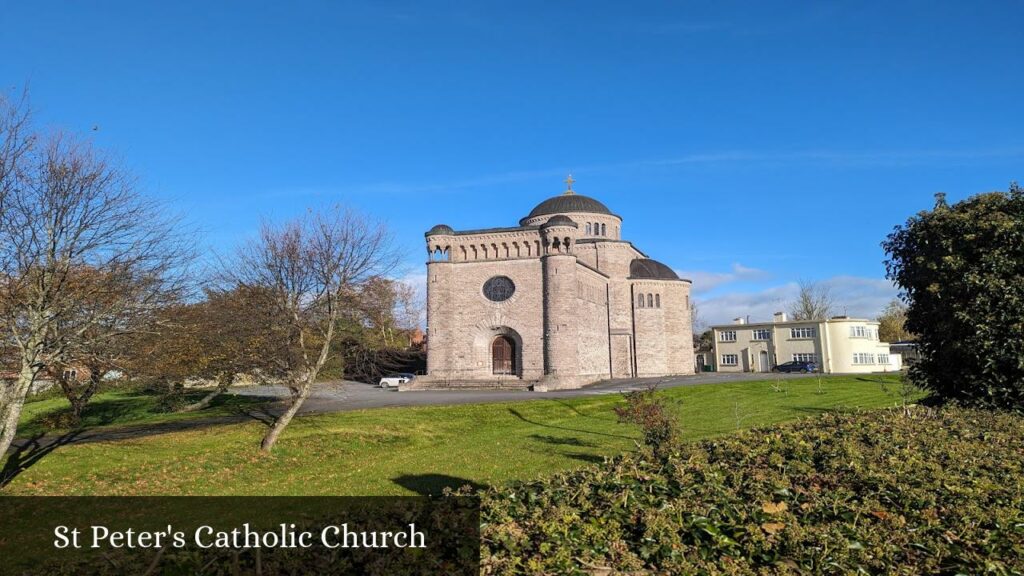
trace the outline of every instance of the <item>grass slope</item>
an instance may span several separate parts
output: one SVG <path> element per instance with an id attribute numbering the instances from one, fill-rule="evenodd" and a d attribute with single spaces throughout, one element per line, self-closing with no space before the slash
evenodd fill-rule
<path id="1" fill-rule="evenodd" d="M 207 409 L 197 412 L 162 412 L 157 410 L 159 396 L 136 391 L 115 390 L 98 393 L 86 407 L 82 416 L 81 427 L 90 429 L 105 428 L 120 428 L 127 425 L 140 426 L 235 415 L 242 409 L 264 403 L 264 399 L 240 396 L 220 396 Z M 53 434 L 69 431 L 64 424 L 67 420 L 64 416 L 70 413 L 69 404 L 63 396 L 50 395 L 43 399 L 27 402 L 24 406 L 18 429 L 18 437 L 26 438 L 42 434 Z M 201 391 L 187 395 L 195 401 L 206 393 Z"/>
<path id="2" fill-rule="evenodd" d="M 296 418 L 271 455 L 261 455 L 256 448 L 266 426 L 258 422 L 215 426 L 128 440 L 61 446 L 13 479 L 3 490 L 7 494 L 59 495 L 70 494 L 118 495 L 135 494 L 371 495 L 425 493 L 465 483 L 490 484 L 577 468 L 634 448 L 638 433 L 634 428 L 618 424 L 611 409 L 622 400 L 615 394 L 560 400 L 537 400 L 511 403 L 377 409 Z M 787 421 L 835 409 L 851 410 L 892 405 L 895 400 L 882 387 L 896 385 L 895 376 L 824 377 L 821 391 L 814 379 L 781 381 L 777 392 L 769 381 L 703 385 L 670 389 L 661 392 L 673 400 L 687 439 L 707 438 L 751 427 Z"/>

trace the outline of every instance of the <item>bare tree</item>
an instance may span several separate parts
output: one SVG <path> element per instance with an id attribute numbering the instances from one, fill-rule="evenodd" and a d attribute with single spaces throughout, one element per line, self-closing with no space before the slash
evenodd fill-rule
<path id="1" fill-rule="evenodd" d="M 5 339 L 13 351 L 18 377 L 6 388 L 0 412 L 0 454 L 4 454 L 14 437 L 25 397 L 39 374 L 44 370 L 100 357 L 103 348 L 147 324 L 155 311 L 181 294 L 189 245 L 175 231 L 175 222 L 165 217 L 159 207 L 139 195 L 134 181 L 127 173 L 93 151 L 87 143 L 60 133 L 44 139 L 29 137 L 30 144 L 3 175 L 4 204 L 0 219 L 0 304 Z"/>
<path id="2" fill-rule="evenodd" d="M 397 263 L 397 254 L 392 247 L 391 236 L 386 227 L 350 210 L 337 207 L 324 212 L 313 212 L 280 226 L 264 224 L 257 239 L 240 249 L 237 260 L 229 270 L 229 277 L 236 285 L 266 290 L 271 296 L 278 317 L 285 323 L 274 360 L 275 371 L 281 374 L 291 393 L 291 404 L 276 420 L 260 444 L 263 451 L 270 451 L 284 430 L 309 396 L 314 382 L 331 354 L 338 323 L 348 314 L 355 312 L 353 304 L 358 302 L 360 290 L 369 282 L 391 271 Z"/>
<path id="3" fill-rule="evenodd" d="M 886 306 L 881 315 L 876 318 L 879 323 L 879 340 L 886 342 L 897 342 L 915 339 L 915 335 L 908 331 L 905 326 L 907 318 L 907 306 L 898 299 L 894 299 Z"/>
<path id="4" fill-rule="evenodd" d="M 360 305 L 370 328 L 380 336 L 380 344 L 386 347 L 395 347 L 397 340 L 395 333 L 400 331 L 404 334 L 416 327 L 422 314 L 414 286 L 400 280 L 379 277 L 369 280 L 360 292 Z"/>
<path id="5" fill-rule="evenodd" d="M 795 301 L 791 303 L 791 314 L 794 320 L 820 320 L 827 319 L 832 315 L 835 304 L 830 288 L 826 285 L 812 282 L 800 281 L 798 295 Z"/>
<path id="6" fill-rule="evenodd" d="M 3 218 L 7 211 L 8 199 L 17 187 L 22 178 L 19 172 L 24 169 L 23 158 L 32 149 L 33 137 L 29 132 L 30 111 L 25 96 L 15 101 L 0 92 L 0 218 Z M 0 372 L 10 368 L 15 357 L 14 350 L 9 338 L 8 316 L 5 312 L 6 303 L 0 300 L 0 360 Z M 0 380 L 0 427 L 5 420 L 10 396 L 14 394 L 15 382 L 7 379 Z M 9 250 L 0 248 L 0 283 L 7 281 L 2 275 L 9 267 L 12 255 Z M 5 453 L 0 450 L 0 460 Z"/>

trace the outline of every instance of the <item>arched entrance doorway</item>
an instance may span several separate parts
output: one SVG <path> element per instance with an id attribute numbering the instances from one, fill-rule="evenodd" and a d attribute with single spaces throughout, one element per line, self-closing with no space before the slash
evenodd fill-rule
<path id="1" fill-rule="evenodd" d="M 493 375 L 517 375 L 515 343 L 510 337 L 503 335 L 499 335 L 491 342 L 492 372 Z"/>

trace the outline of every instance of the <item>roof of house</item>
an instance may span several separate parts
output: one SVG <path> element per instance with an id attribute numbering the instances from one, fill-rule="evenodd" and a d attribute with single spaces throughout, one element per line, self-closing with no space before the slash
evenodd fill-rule
<path id="1" fill-rule="evenodd" d="M 879 324 L 878 321 L 862 318 L 853 318 L 845 316 L 837 316 L 826 319 L 797 320 L 775 321 L 753 322 L 736 323 L 715 325 L 710 326 L 711 329 L 733 329 L 746 327 L 783 326 L 806 324 L 826 323 L 849 322 L 861 322 L 869 324 Z"/>

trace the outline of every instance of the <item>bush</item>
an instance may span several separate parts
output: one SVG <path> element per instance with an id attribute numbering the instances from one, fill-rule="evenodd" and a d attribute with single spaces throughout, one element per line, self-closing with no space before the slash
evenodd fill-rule
<path id="1" fill-rule="evenodd" d="M 625 406 L 614 408 L 620 423 L 627 423 L 639 425 L 643 434 L 643 443 L 658 457 L 666 457 L 678 441 L 679 433 L 677 419 L 668 411 L 664 398 L 657 395 L 655 386 L 641 390 L 624 392 Z"/>
<path id="2" fill-rule="evenodd" d="M 911 369 L 910 374 L 919 383 L 943 398 L 973 405 L 1004 407 L 1024 411 L 1024 281 L 1024 189 L 1012 184 L 1010 190 L 977 195 L 948 207 L 941 196 L 933 210 L 920 212 L 894 231 L 882 245 L 888 254 L 887 277 L 900 286 L 907 301 L 906 328 L 918 336 L 922 357 Z"/>
<path id="3" fill-rule="evenodd" d="M 704 574 L 1023 574 L 1024 562 L 1024 416 L 951 407 L 936 410 L 916 406 L 906 417 L 900 409 L 853 415 L 831 414 L 793 424 L 746 432 L 725 438 L 683 446 L 665 462 L 634 453 L 609 460 L 606 464 L 527 483 L 489 489 L 482 493 L 482 572 L 486 574 L 555 574 L 639 573 Z"/>

